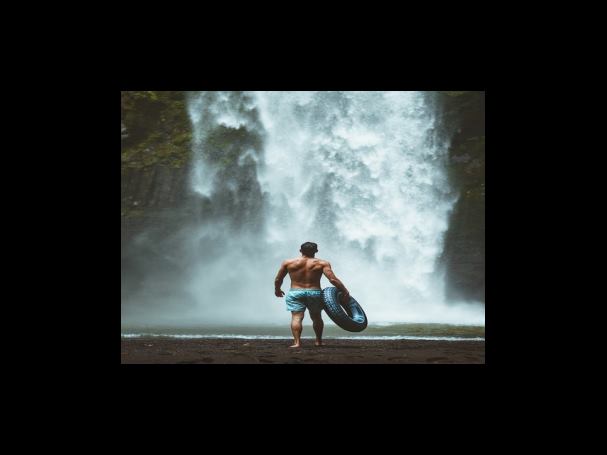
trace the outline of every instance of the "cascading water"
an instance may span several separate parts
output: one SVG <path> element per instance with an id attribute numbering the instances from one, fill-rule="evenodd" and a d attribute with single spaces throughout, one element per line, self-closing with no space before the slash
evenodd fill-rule
<path id="1" fill-rule="evenodd" d="M 187 238 L 188 291 L 196 301 L 196 306 L 182 316 L 200 323 L 254 324 L 284 322 L 288 317 L 283 300 L 273 296 L 273 280 L 282 259 L 299 255 L 299 245 L 308 240 L 320 244 L 317 256 L 330 261 L 335 272 L 366 310 L 370 323 L 425 322 L 484 325 L 484 308 L 481 304 L 445 302 L 444 281 L 438 260 L 456 196 L 449 186 L 446 173 L 447 143 L 439 133 L 427 92 L 207 92 L 190 94 L 188 108 L 194 131 L 191 185 L 201 204 L 201 220 Z M 282 288 L 288 290 L 288 276 Z M 330 284 L 323 278 L 322 287 Z"/>

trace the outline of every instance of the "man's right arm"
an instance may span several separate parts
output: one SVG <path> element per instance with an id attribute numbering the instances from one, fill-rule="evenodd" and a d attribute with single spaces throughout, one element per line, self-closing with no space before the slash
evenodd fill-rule
<path id="1" fill-rule="evenodd" d="M 347 303 L 349 300 L 349 291 L 345 287 L 341 281 L 337 278 L 332 270 L 331 265 L 328 261 L 323 268 L 323 273 L 327 278 L 331 284 L 335 286 L 338 290 L 342 292 L 342 302 Z"/>
<path id="2" fill-rule="evenodd" d="M 287 275 L 288 271 L 287 267 L 288 261 L 286 260 L 282 262 L 282 263 L 275 279 L 275 296 L 280 297 L 284 296 L 284 292 L 281 289 L 284 277 Z"/>

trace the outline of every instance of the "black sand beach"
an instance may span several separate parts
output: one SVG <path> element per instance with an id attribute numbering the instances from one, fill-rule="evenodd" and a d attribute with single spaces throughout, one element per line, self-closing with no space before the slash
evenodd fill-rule
<path id="1" fill-rule="evenodd" d="M 126 364 L 485 364 L 485 341 L 433 341 L 411 340 L 353 340 L 327 339 L 324 347 L 315 347 L 312 339 L 304 339 L 302 348 L 297 349 L 289 348 L 293 340 L 275 339 L 167 339 L 151 338 L 121 339 L 121 363 Z"/>

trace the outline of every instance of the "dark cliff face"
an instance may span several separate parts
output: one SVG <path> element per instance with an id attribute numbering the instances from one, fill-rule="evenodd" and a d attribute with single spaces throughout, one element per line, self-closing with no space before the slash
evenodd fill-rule
<path id="1" fill-rule="evenodd" d="M 443 127 L 451 139 L 449 154 L 449 176 L 453 186 L 460 195 L 451 215 L 442 260 L 446 269 L 447 285 L 447 299 L 452 300 L 466 300 L 485 301 L 485 92 L 439 92 L 439 107 Z"/>
<path id="2" fill-rule="evenodd" d="M 181 269 L 183 262 L 173 259 L 185 252 L 180 251 L 179 232 L 200 221 L 207 211 L 199 198 L 193 198 L 189 188 L 192 130 L 186 107 L 186 93 L 177 91 L 131 91 L 122 93 L 121 105 L 122 169 L 122 192 L 121 203 L 123 295 L 136 289 L 149 276 L 161 277 L 166 280 L 178 280 L 183 274 Z M 452 213 L 441 260 L 446 270 L 448 299 L 484 301 L 485 277 L 485 164 L 484 155 L 485 133 L 484 92 L 437 92 L 437 105 L 442 127 L 451 138 L 449 170 L 452 185 L 460 194 Z M 231 132 L 217 136 L 221 140 L 239 132 Z M 225 167 L 228 171 L 233 167 L 228 162 Z M 159 273 L 150 274 L 150 268 Z M 216 136 L 210 135 L 209 142 Z"/>
<path id="3" fill-rule="evenodd" d="M 188 197 L 187 182 L 190 153 L 191 130 L 186 108 L 184 92 L 158 91 L 129 91 L 121 93 L 121 157 L 122 161 L 121 180 L 121 208 L 123 241 L 129 241 L 148 226 L 155 225 L 154 221 L 160 219 L 167 220 L 183 210 L 183 203 Z"/>
<path id="4" fill-rule="evenodd" d="M 185 226 L 192 222 L 194 209 L 188 187 L 191 140 L 191 129 L 187 112 L 184 92 L 153 91 L 131 91 L 121 93 L 121 188 L 122 292 L 123 300 L 152 280 L 163 280 L 177 282 L 183 274 L 179 261 L 174 259 L 179 254 L 178 241 L 173 237 Z"/>

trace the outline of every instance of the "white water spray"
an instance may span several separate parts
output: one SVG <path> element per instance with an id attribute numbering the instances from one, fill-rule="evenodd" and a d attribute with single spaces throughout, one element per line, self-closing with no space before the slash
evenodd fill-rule
<path id="1" fill-rule="evenodd" d="M 308 240 L 320 244 L 317 256 L 330 261 L 335 272 L 365 309 L 371 324 L 382 322 L 431 322 L 484 325 L 484 307 L 479 304 L 445 302 L 444 277 L 438 262 L 455 197 L 448 184 L 446 166 L 448 145 L 437 131 L 434 115 L 423 92 L 210 92 L 191 95 L 188 106 L 194 134 L 191 186 L 205 207 L 203 219 L 189 241 L 194 255 L 189 291 L 196 300 L 196 306 L 184 316 L 194 322 L 239 324 L 284 322 L 288 317 L 283 300 L 273 296 L 273 280 L 282 259 L 297 256 L 300 244 Z M 289 289 L 288 276 L 282 290 Z M 322 286 L 330 285 L 323 277 Z"/>

